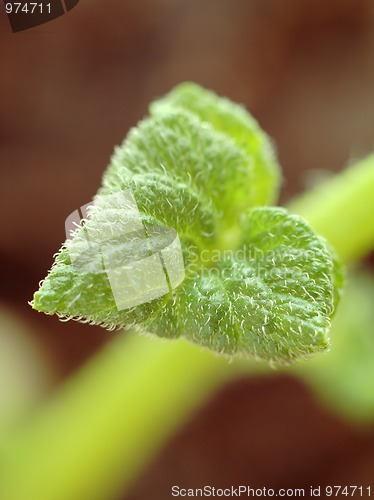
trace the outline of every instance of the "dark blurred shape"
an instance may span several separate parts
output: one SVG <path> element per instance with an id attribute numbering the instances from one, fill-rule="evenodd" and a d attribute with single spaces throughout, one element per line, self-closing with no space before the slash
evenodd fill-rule
<path id="1" fill-rule="evenodd" d="M 13 32 L 23 31 L 48 22 L 53 20 L 65 14 L 62 0 L 56 0 L 53 2 L 38 2 L 40 3 L 18 2 L 4 0 L 4 2 L 8 16 Z"/>
<path id="2" fill-rule="evenodd" d="M 65 6 L 68 11 L 75 7 L 78 4 L 79 0 L 64 0 Z"/>

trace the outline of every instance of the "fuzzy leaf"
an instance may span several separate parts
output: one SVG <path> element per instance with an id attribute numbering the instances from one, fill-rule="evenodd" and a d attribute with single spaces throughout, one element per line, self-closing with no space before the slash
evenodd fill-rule
<path id="1" fill-rule="evenodd" d="M 146 325 L 148 330 L 162 336 L 185 336 L 191 340 L 223 353 L 247 353 L 264 360 L 287 361 L 326 349 L 328 342 L 327 336 L 334 307 L 334 289 L 332 281 L 333 261 L 325 244 L 300 217 L 289 215 L 284 209 L 272 208 L 257 208 L 243 218 L 244 245 L 235 252 L 224 252 L 224 258 L 214 266 L 200 269 L 178 289 L 173 292 L 173 297 L 164 306 Z"/>
<path id="2" fill-rule="evenodd" d="M 39 311 L 85 321 L 111 328 L 139 325 L 140 329 L 166 337 L 184 337 L 222 353 L 244 353 L 272 361 L 286 361 L 326 348 L 329 321 L 339 296 L 341 268 L 325 244 L 301 218 L 289 215 L 282 209 L 254 207 L 270 195 L 270 183 L 265 191 L 263 163 L 273 172 L 275 165 L 267 161 L 263 148 L 268 140 L 245 110 L 189 84 L 176 90 L 177 103 L 155 104 L 153 116 L 143 121 L 131 131 L 121 147 L 116 150 L 88 218 L 61 249 L 49 274 L 34 297 L 33 307 Z M 180 242 L 186 277 L 168 275 L 164 285 L 154 269 L 147 275 L 140 273 L 133 288 L 134 304 L 119 308 L 112 279 L 121 266 L 128 272 L 130 261 L 151 260 L 170 236 L 170 229 L 178 235 L 173 244 L 175 250 Z M 137 285 L 147 288 L 149 300 L 136 303 Z M 180 105 L 178 100 L 183 94 L 196 96 L 191 112 L 186 110 L 189 100 Z M 176 252 L 163 253 L 164 272 L 167 260 L 180 265 Z M 166 290 L 160 295 L 151 295 L 154 291 L 148 282 Z M 123 237 L 131 226 L 134 238 Z M 130 198 L 120 198 L 126 192 L 132 193 Z M 107 268 L 108 254 L 113 269 Z M 152 234 L 152 243 L 147 237 Z"/>
<path id="3" fill-rule="evenodd" d="M 247 155 L 246 163 L 251 165 L 254 170 L 256 179 L 256 190 L 253 200 L 253 205 L 265 205 L 277 202 L 281 170 L 274 154 L 273 147 L 267 135 L 263 132 L 254 118 L 248 113 L 244 107 L 229 100 L 218 96 L 213 92 L 209 91 L 194 83 L 186 82 L 177 86 L 165 97 L 151 104 L 150 109 L 151 114 L 158 115 L 169 112 L 170 109 L 182 109 L 194 114 L 203 121 L 210 124 L 214 129 L 228 135 Z"/>
<path id="4" fill-rule="evenodd" d="M 201 240 L 205 233 L 209 237 L 204 239 L 204 246 L 211 243 L 212 237 L 222 240 L 227 230 L 231 233 L 238 224 L 242 212 L 256 205 L 257 191 L 257 179 L 253 162 L 249 160 L 246 152 L 229 136 L 215 130 L 207 123 L 203 122 L 193 115 L 181 109 L 165 111 L 162 115 L 146 119 L 130 132 L 122 147 L 117 149 L 112 159 L 111 165 L 104 176 L 102 189 L 99 194 L 108 194 L 121 189 L 132 189 L 140 209 L 148 218 L 153 219 L 159 215 L 159 220 L 173 227 L 179 232 L 188 224 L 189 232 L 193 231 L 196 240 Z M 185 209 L 186 195 L 194 198 L 205 211 L 208 207 L 212 212 L 215 230 L 211 228 L 204 229 L 200 227 L 199 217 L 194 216 L 194 225 L 190 224 L 192 214 Z M 185 192 L 183 196 L 172 194 L 178 187 Z M 165 206 L 160 214 L 157 206 L 159 202 Z M 216 240 L 215 245 L 219 246 L 220 242 Z"/>

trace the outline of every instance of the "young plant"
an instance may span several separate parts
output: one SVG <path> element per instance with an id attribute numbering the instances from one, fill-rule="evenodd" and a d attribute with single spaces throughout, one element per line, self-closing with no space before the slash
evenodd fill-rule
<path id="1" fill-rule="evenodd" d="M 131 131 L 121 147 L 116 150 L 95 200 L 96 209 L 61 249 L 49 274 L 35 295 L 32 305 L 36 310 L 114 328 L 137 325 L 139 330 L 170 338 L 183 337 L 220 353 L 232 354 L 241 353 L 272 362 L 288 361 L 327 349 L 330 322 L 341 292 L 343 271 L 325 241 L 314 232 L 305 220 L 282 209 L 266 206 L 276 200 L 279 187 L 280 171 L 268 139 L 245 109 L 194 84 L 183 84 L 172 90 L 170 94 L 150 105 L 151 115 Z M 142 221 L 146 228 L 170 227 L 177 231 L 181 244 L 186 272 L 184 282 L 160 298 L 123 310 L 118 310 L 107 274 L 77 270 L 71 255 L 80 253 L 87 235 L 97 240 L 115 230 L 117 235 L 125 232 L 131 222 L 126 204 L 116 203 L 112 194 L 129 190 L 134 196 Z M 119 252 L 132 254 L 129 245 L 119 245 Z"/>
<path id="2" fill-rule="evenodd" d="M 124 490 L 168 437 L 214 389 L 238 373 L 268 370 L 269 362 L 287 362 L 327 349 L 330 322 L 340 297 L 343 281 L 342 267 L 324 239 L 314 231 L 320 231 L 346 263 L 357 261 L 374 245 L 374 225 L 369 223 L 374 211 L 374 156 L 366 159 L 293 203 L 290 209 L 304 217 L 267 205 L 276 201 L 279 186 L 280 172 L 268 138 L 244 109 L 193 84 L 183 84 L 151 106 L 151 115 L 130 132 L 123 145 L 116 150 L 88 218 L 62 247 L 49 274 L 34 297 L 33 306 L 38 311 L 107 326 L 132 329 L 127 335 L 119 335 L 64 386 L 36 415 L 5 442 L 0 449 L 0 497 L 9 500 L 107 499 Z M 185 266 L 185 279 L 161 297 L 126 309 L 118 309 L 107 273 L 97 271 L 96 265 L 107 257 L 94 246 L 85 253 L 82 266 L 76 266 L 71 259 L 87 251 L 87 240 L 110 241 L 111 229 L 116 228 L 115 248 L 120 251 L 131 248 L 130 257 L 138 258 L 139 248 L 116 238 L 134 222 L 125 208 L 116 202 L 116 193 L 133 193 L 144 232 L 156 230 L 156 250 L 162 246 L 165 226 L 178 232 Z M 81 272 L 93 263 L 95 272 Z M 343 373 L 345 367 L 338 363 L 335 372 Z M 350 387 L 345 386 L 345 394 L 355 394 Z M 266 363 L 255 363 L 253 359 L 262 359 Z M 154 335 L 139 335 L 140 330 Z"/>

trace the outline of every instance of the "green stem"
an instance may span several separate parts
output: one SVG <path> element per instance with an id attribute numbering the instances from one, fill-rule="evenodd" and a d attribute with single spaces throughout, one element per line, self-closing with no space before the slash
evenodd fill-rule
<path id="1" fill-rule="evenodd" d="M 0 498 L 8 500 L 87 500 L 112 498 L 119 488 L 129 484 L 154 453 L 197 406 L 203 400 L 218 386 L 233 374 L 233 365 L 226 360 L 183 340 L 171 341 L 130 334 L 121 334 L 80 371 L 34 419 L 9 440 L 8 446 L 3 446 L 1 458 L 5 458 L 0 477 Z"/>
<path id="2" fill-rule="evenodd" d="M 374 154 L 357 163 L 316 188 L 302 195 L 291 203 L 288 208 L 293 212 L 305 217 L 315 230 L 327 239 L 336 250 L 344 262 L 349 263 L 359 260 L 374 248 Z"/>

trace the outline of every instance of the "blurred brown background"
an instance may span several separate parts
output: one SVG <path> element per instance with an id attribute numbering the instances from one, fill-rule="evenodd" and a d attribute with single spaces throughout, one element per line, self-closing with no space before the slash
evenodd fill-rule
<path id="1" fill-rule="evenodd" d="M 67 324 L 31 311 L 27 304 L 64 238 L 64 221 L 67 215 L 91 199 L 96 191 L 114 145 L 121 142 L 128 129 L 146 114 L 148 102 L 182 80 L 193 80 L 246 105 L 274 139 L 285 176 L 281 201 L 304 188 L 306 169 L 337 169 L 374 149 L 374 2 L 368 0 L 150 0 L 83 0 L 68 14 L 48 24 L 12 35 L 4 10 L 0 10 L 0 150 L 1 181 L 0 212 L 1 301 L 33 327 L 51 361 L 57 385 L 108 340 L 111 334 L 97 328 L 73 323 Z M 305 487 L 328 484 L 370 484 L 374 475 L 374 429 L 360 430 L 323 410 L 302 383 L 289 376 L 242 380 L 225 388 L 212 402 L 202 409 L 149 467 L 126 500 L 169 499 L 171 484 L 193 487 L 209 484 L 217 486 L 246 483 L 256 487 Z"/>

